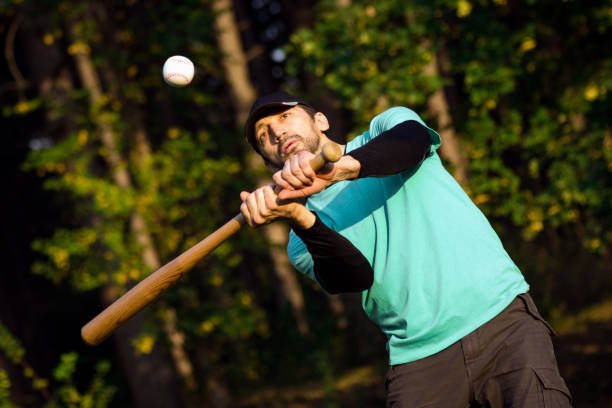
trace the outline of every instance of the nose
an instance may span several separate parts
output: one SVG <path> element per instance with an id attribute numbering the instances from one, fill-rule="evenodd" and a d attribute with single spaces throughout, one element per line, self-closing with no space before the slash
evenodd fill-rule
<path id="1" fill-rule="evenodd" d="M 287 133 L 286 129 L 281 126 L 277 125 L 275 126 L 271 126 L 271 130 L 274 136 L 274 141 L 277 143 L 281 142 L 280 141 Z"/>

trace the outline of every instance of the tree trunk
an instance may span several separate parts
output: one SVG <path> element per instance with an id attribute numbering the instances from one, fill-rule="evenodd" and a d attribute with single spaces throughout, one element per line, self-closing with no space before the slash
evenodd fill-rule
<path id="1" fill-rule="evenodd" d="M 453 167 L 453 175 L 461 185 L 465 185 L 468 180 L 468 176 L 469 166 L 467 157 L 461 150 L 460 143 L 453 128 L 451 116 L 449 112 L 449 105 L 442 86 L 430 96 L 427 102 L 428 110 L 433 116 L 437 118 L 438 124 L 437 128 L 442 140 L 440 151 L 441 156 L 450 162 Z M 447 52 L 444 48 L 438 54 L 432 53 L 432 57 L 430 61 L 424 69 L 425 73 L 432 76 L 441 76 L 439 63 L 445 61 Z M 427 44 L 423 47 L 427 49 L 431 49 L 431 45 Z"/>
<path id="2" fill-rule="evenodd" d="M 180 407 L 182 403 L 175 376 L 167 357 L 158 341 L 151 353 L 137 356 L 131 346 L 131 339 L 138 335 L 145 323 L 145 317 L 144 313 L 139 313 L 127 322 L 119 329 L 114 337 L 115 343 L 128 378 L 134 399 L 136 407 Z M 97 117 L 96 122 L 102 142 L 108 153 L 107 160 L 113 174 L 114 182 L 122 189 L 128 189 L 132 187 L 131 178 L 123 162 L 121 154 L 117 148 L 114 134 L 111 124 L 102 117 Z M 102 97 L 102 91 L 98 75 L 88 54 L 80 50 L 74 56 L 79 77 L 84 87 L 88 92 L 91 106 L 96 106 L 100 104 Z M 143 248 L 143 262 L 153 269 L 160 264 L 153 245 L 152 238 L 148 232 L 143 217 L 135 210 L 130 219 L 130 230 L 134 238 Z M 116 298 L 117 288 L 109 287 L 103 293 L 103 302 L 109 304 Z M 74 36 L 78 38 L 78 33 L 72 32 Z"/>
<path id="3" fill-rule="evenodd" d="M 250 47 L 246 52 L 252 75 L 259 91 L 266 93 L 276 91 L 269 86 L 275 81 L 271 76 L 267 60 L 260 55 L 266 52 L 265 45 L 251 41 Z M 341 111 L 334 106 L 332 95 L 325 94 L 312 101 L 317 108 L 326 114 L 332 125 L 327 134 L 332 140 L 342 144 L 346 143 L 346 136 L 349 130 Z M 290 26 L 295 30 L 300 27 L 310 25 L 313 17 L 313 7 L 312 2 L 305 0 L 282 0 L 281 4 Z M 242 32 L 242 38 L 252 39 L 257 37 L 250 23 L 252 17 L 243 1 L 237 1 L 236 14 L 241 16 L 238 24 Z M 344 328 L 348 325 L 343 296 L 326 296 L 331 311 L 336 317 L 338 328 Z M 285 242 L 285 234 L 283 230 L 282 240 L 271 250 L 281 252 L 279 256 L 286 259 L 283 246 Z M 304 89 L 314 88 L 319 86 L 316 82 L 316 78 L 306 77 L 300 80 L 307 84 Z M 255 161 L 254 167 L 260 167 L 261 159 L 255 153 L 250 159 Z M 292 300 L 290 299 L 291 304 L 303 304 L 302 295 Z M 287 266 L 293 276 L 291 266 L 287 259 Z M 341 6 L 349 6 L 349 2 Z M 241 48 L 248 48 L 246 44 Z M 293 285 L 289 281 L 287 285 Z M 301 290 L 295 293 L 301 294 Z"/>
<path id="4" fill-rule="evenodd" d="M 184 347 L 185 334 L 178 328 L 176 314 L 176 310 L 161 300 L 156 304 L 162 311 L 163 328 L 171 347 L 170 352 L 173 359 L 175 368 L 183 380 L 186 387 L 189 391 L 195 391 L 196 385 L 193 366 Z M 134 139 L 136 143 L 136 165 L 139 171 L 149 172 L 149 161 L 151 154 L 151 150 L 148 138 L 140 115 L 137 113 L 132 116 L 138 127 L 134 133 Z M 144 264 L 152 271 L 159 269 L 161 265 L 159 259 L 158 254 L 154 247 L 149 234 L 140 234 L 149 238 L 147 239 L 142 239 L 138 242 L 145 250 L 142 255 Z M 157 194 L 157 186 L 152 184 L 146 194 Z M 134 225 L 133 230 L 146 231 L 146 226 Z M 142 222 L 142 217 L 135 222 Z M 131 223 L 135 223 L 134 218 Z"/>
<path id="5" fill-rule="evenodd" d="M 187 353 L 184 348 L 185 335 L 178 327 L 177 322 L 176 311 L 161 299 L 156 302 L 156 307 L 161 310 L 162 322 L 162 327 L 170 344 L 170 352 L 176 370 L 183 380 L 186 387 L 189 391 L 195 391 L 197 386 L 194 374 L 193 366 Z M 135 143 L 134 152 L 132 157 L 137 171 L 144 175 L 151 172 L 150 164 L 151 154 L 151 148 L 140 110 L 134 106 L 128 106 L 127 113 L 135 127 L 133 134 Z M 149 270 L 154 271 L 162 266 L 159 259 L 158 253 L 153 244 L 150 234 L 142 233 L 138 242 L 143 249 L 142 260 Z M 137 186 L 148 196 L 157 195 L 158 189 L 157 183 L 153 182 L 143 186 Z M 140 217 L 136 220 L 132 219 L 132 229 L 144 232 L 148 229 L 146 225 L 138 225 L 139 222 L 144 222 L 144 218 Z"/>
<path id="6" fill-rule="evenodd" d="M 162 327 L 170 344 L 170 351 L 176 370 L 182 378 L 186 387 L 190 391 L 194 391 L 196 387 L 193 366 L 184 348 L 184 342 L 185 334 L 179 330 L 176 321 L 176 309 L 168 307 L 162 299 L 156 302 L 156 308 L 161 310 L 162 322 Z M 135 141 L 134 152 L 130 157 L 135 165 L 136 171 L 140 174 L 149 174 L 151 170 L 150 166 L 151 148 L 142 113 L 139 107 L 133 104 L 128 104 L 126 108 L 126 116 L 130 118 L 133 125 L 133 140 Z M 161 268 L 158 252 L 154 245 L 152 237 L 148 232 L 148 228 L 137 208 L 135 212 L 136 217 L 131 218 L 131 230 L 136 232 L 135 237 L 137 242 L 143 250 L 141 256 L 144 264 L 151 272 Z M 91 6 L 96 8 L 96 16 L 101 22 L 102 29 L 107 31 L 103 34 L 111 38 L 113 33 L 108 31 L 108 27 L 112 27 L 106 8 L 101 4 Z M 156 183 L 152 182 L 147 185 L 134 186 L 149 197 L 157 194 L 158 188 Z M 107 66 L 102 72 L 107 83 L 116 84 L 122 83 L 117 78 L 112 68 Z M 111 93 L 116 96 L 116 90 L 112 88 Z"/>
<path id="7" fill-rule="evenodd" d="M 213 9 L 217 14 L 215 23 L 218 34 L 218 43 L 223 55 L 222 61 L 230 87 L 230 91 L 236 112 L 236 127 L 241 129 L 248 116 L 250 108 L 256 97 L 256 92 L 249 78 L 247 59 L 242 46 L 231 0 L 218 0 L 213 2 Z M 271 247 L 270 256 L 273 261 L 275 273 L 281 284 L 283 294 L 291 305 L 300 333 L 304 334 L 308 333 L 309 329 L 304 310 L 303 294 L 294 272 L 284 250 L 287 242 L 288 231 L 286 225 L 279 223 L 273 223 L 262 229 Z M 248 156 L 247 163 L 251 171 L 257 174 L 262 173 L 264 165 L 259 155 L 251 151 Z M 262 178 L 257 181 L 260 186 L 266 183 L 270 180 Z"/>
<path id="8" fill-rule="evenodd" d="M 155 347 L 151 355 L 136 357 L 129 340 L 138 334 L 146 321 L 142 312 L 126 323 L 115 335 L 115 343 L 120 360 L 130 385 L 135 402 L 137 407 L 177 407 L 181 406 L 178 390 L 171 367 L 162 351 L 159 347 Z M 60 105 L 67 98 L 67 94 L 74 89 L 74 85 L 67 70 L 61 68 L 61 53 L 56 46 L 51 47 L 44 45 L 33 35 L 24 35 L 26 55 L 34 81 L 38 86 L 38 90 L 41 95 L 52 95 L 54 100 Z M 84 85 L 90 92 L 90 102 L 95 103 L 99 100 L 101 92 L 97 76 L 87 55 L 77 55 L 76 60 L 80 77 Z M 119 288 L 110 286 L 102 291 L 102 302 L 109 305 L 116 297 Z M 123 183 L 127 182 L 123 187 L 129 186 L 129 176 L 124 174 L 116 179 Z M 56 118 L 51 115 L 46 118 L 51 124 Z M 113 158 L 118 162 L 118 155 L 115 148 Z M 146 251 L 147 256 L 151 259 L 155 254 Z M 39 64 L 40 58 L 45 60 L 47 64 Z M 105 126 L 104 130 L 110 133 L 110 126 Z M 71 126 L 70 120 L 67 125 Z"/>

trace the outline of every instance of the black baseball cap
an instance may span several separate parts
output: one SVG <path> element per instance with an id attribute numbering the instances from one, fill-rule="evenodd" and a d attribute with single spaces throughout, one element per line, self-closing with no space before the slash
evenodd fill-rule
<path id="1" fill-rule="evenodd" d="M 310 107 L 314 109 L 311 105 L 300 98 L 294 96 L 282 91 L 277 92 L 261 96 L 253 103 L 245 126 L 245 138 L 253 147 L 260 154 L 254 135 L 254 128 L 255 124 L 264 114 L 269 109 L 275 107 L 282 107 L 284 106 L 288 109 L 298 105 L 302 105 Z"/>

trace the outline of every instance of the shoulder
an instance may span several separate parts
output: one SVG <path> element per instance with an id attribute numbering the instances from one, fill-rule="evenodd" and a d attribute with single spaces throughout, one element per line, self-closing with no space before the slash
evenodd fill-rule
<path id="1" fill-rule="evenodd" d="M 410 121 L 416 121 L 425 127 L 430 135 L 432 151 L 436 150 L 441 145 L 441 139 L 438 133 L 428 126 L 414 110 L 401 106 L 397 106 L 388 109 L 373 118 L 370 123 L 369 134 L 371 138 L 373 138 L 385 131 L 390 129 L 403 122 Z"/>
<path id="2" fill-rule="evenodd" d="M 401 106 L 397 106 L 388 109 L 373 118 L 370 123 L 370 133 L 376 135 L 397 125 L 405 121 L 414 120 L 424 125 L 425 124 L 418 114 L 411 109 Z"/>

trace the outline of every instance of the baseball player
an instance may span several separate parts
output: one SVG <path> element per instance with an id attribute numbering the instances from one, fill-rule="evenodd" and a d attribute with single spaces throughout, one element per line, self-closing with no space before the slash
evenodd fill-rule
<path id="1" fill-rule="evenodd" d="M 280 220 L 286 220 L 291 226 L 287 255 L 297 270 L 315 280 L 327 293 L 361 292 L 363 311 L 386 334 L 389 365 L 386 381 L 387 407 L 570 407 L 571 395 L 559 373 L 551 339 L 554 330 L 540 315 L 528 292 L 529 286 L 488 221 L 444 167 L 437 153 L 441 140 L 439 134 L 427 126 L 415 112 L 405 107 L 393 107 L 373 118 L 368 130 L 342 146 L 344 154 L 339 161 L 317 173 L 310 168 L 309 160 L 331 141 L 325 133 L 331 126 L 326 116 L 301 99 L 281 91 L 256 99 L 245 126 L 245 137 L 273 173 L 274 184 L 241 194 L 241 212 L 252 227 Z"/>

